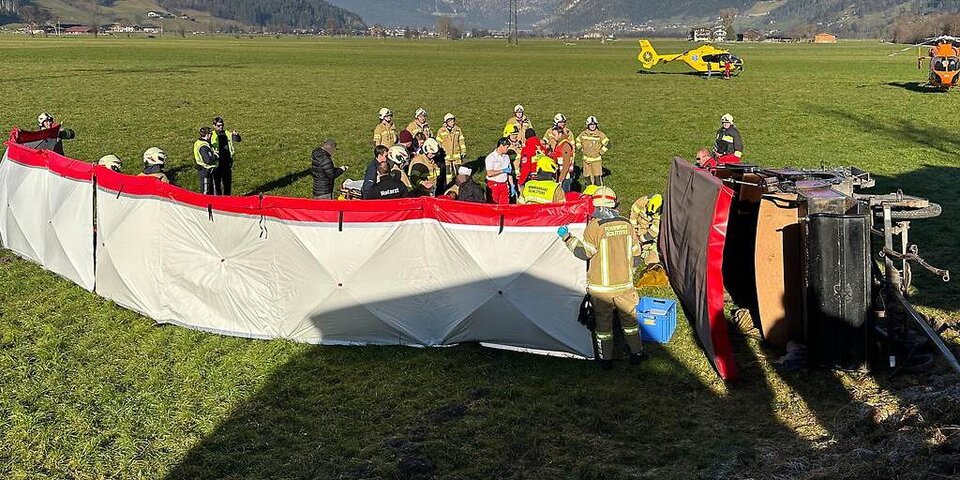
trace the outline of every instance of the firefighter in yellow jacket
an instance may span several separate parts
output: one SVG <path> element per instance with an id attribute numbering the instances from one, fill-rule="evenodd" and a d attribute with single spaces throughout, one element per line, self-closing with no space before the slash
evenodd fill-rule
<path id="1" fill-rule="evenodd" d="M 537 172 L 534 180 L 529 180 L 525 183 L 521 194 L 517 203 L 527 204 L 565 203 L 565 194 L 559 183 L 556 182 L 555 177 L 557 166 L 555 162 L 550 158 L 546 156 L 541 156 L 537 163 Z"/>
<path id="2" fill-rule="evenodd" d="M 414 119 L 407 125 L 406 130 L 410 132 L 412 136 L 416 137 L 416 134 L 422 132 L 426 138 L 430 138 L 434 136 L 427 120 L 428 112 L 423 108 L 418 108 L 415 112 Z"/>
<path id="3" fill-rule="evenodd" d="M 613 316 L 615 311 L 619 312 L 620 321 L 625 339 L 630 351 L 630 364 L 638 364 L 646 358 L 642 345 L 636 315 L 636 307 L 640 299 L 633 284 L 635 259 L 641 255 L 641 244 L 632 225 L 615 210 L 617 204 L 616 195 L 612 189 L 604 186 L 598 188 L 593 195 L 593 201 L 596 208 L 593 217 L 587 224 L 582 240 L 570 234 L 566 226 L 559 228 L 557 232 L 569 249 L 579 258 L 588 261 L 587 287 L 593 303 L 596 319 L 595 334 L 601 366 L 605 370 L 611 368 L 614 347 Z"/>
<path id="4" fill-rule="evenodd" d="M 581 151 L 583 160 L 582 173 L 588 184 L 599 185 L 602 175 L 602 156 L 608 151 L 610 140 L 598 127 L 598 122 L 596 116 L 589 116 L 586 121 L 586 129 L 576 137 L 576 148 Z"/>
<path id="5" fill-rule="evenodd" d="M 553 127 L 546 132 L 543 139 L 551 150 L 555 149 L 562 141 L 572 141 L 573 137 L 572 132 L 567 127 L 567 118 L 562 113 L 558 113 L 554 116 Z"/>
<path id="6" fill-rule="evenodd" d="M 657 240 L 659 233 L 663 201 L 663 197 L 659 193 L 648 197 L 644 196 L 638 199 L 632 206 L 629 219 L 636 231 L 642 245 L 641 259 L 645 265 L 645 269 L 636 283 L 636 287 L 655 286 L 668 286 L 668 279 L 661 263 L 658 248 Z"/>
<path id="7" fill-rule="evenodd" d="M 507 120 L 505 127 L 505 132 L 509 126 L 516 125 L 520 136 L 524 135 L 527 129 L 533 128 L 531 122 L 525 114 L 523 105 L 518 104 L 514 108 L 514 115 Z"/>
<path id="8" fill-rule="evenodd" d="M 396 144 L 398 137 L 397 131 L 393 121 L 393 112 L 386 108 L 381 108 L 378 115 L 380 122 L 373 132 L 373 138 L 374 146 L 383 145 L 389 148 Z"/>
<path id="9" fill-rule="evenodd" d="M 439 168 L 433 158 L 439 153 L 440 146 L 436 139 L 429 138 L 425 140 L 421 153 L 413 157 L 410 162 L 407 173 L 414 187 L 413 196 L 434 196 L 437 184 L 437 179 L 439 175 Z"/>
<path id="10" fill-rule="evenodd" d="M 639 198 L 631 208 L 629 220 L 634 227 L 642 245 L 642 260 L 648 267 L 660 263 L 657 245 L 657 239 L 659 232 L 663 199 L 659 193 L 649 197 L 645 196 Z"/>
<path id="11" fill-rule="evenodd" d="M 452 184 L 457 171 L 462 164 L 466 157 L 465 148 L 465 143 L 461 129 L 456 124 L 456 117 L 451 113 L 447 113 L 444 117 L 444 122 L 442 127 L 438 131 L 436 135 L 437 140 L 443 149 L 445 153 L 447 184 Z"/>

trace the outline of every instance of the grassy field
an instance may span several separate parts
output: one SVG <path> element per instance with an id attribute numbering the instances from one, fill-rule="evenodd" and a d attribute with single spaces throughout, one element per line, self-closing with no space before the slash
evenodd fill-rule
<path id="1" fill-rule="evenodd" d="M 747 337 L 734 337 L 743 380 L 729 387 L 716 380 L 683 322 L 670 345 L 651 348 L 653 359 L 639 367 L 600 372 L 592 363 L 494 351 L 471 345 L 442 349 L 322 347 L 221 337 L 169 326 L 159 327 L 0 249 L 0 478 L 943 478 L 960 473 L 960 386 L 941 369 L 922 376 L 879 377 L 823 371 L 782 374 L 771 369 L 775 356 Z M 28 39 L 5 37 L 0 37 L 2 128 L 33 127 L 37 113 L 48 110 L 79 135 L 65 146 L 71 157 L 93 160 L 109 152 L 123 157 L 127 173 L 137 172 L 141 152 L 152 145 L 166 149 L 179 184 L 196 189 L 190 149 L 197 129 L 218 114 L 243 134 L 235 170 L 235 192 L 309 196 L 309 152 L 328 136 L 339 141 L 338 161 L 351 165 L 354 178 L 371 156 L 371 134 L 379 107 L 394 108 L 402 125 L 419 105 L 428 108 L 435 126 L 446 111 L 457 113 L 471 157 L 489 153 L 514 104 L 523 102 L 536 127 L 544 127 L 558 110 L 578 129 L 587 115 L 596 115 L 614 144 L 605 165 L 614 172 L 607 180 L 625 200 L 663 189 L 669 160 L 710 143 L 720 114 L 732 112 L 745 139 L 747 160 L 769 166 L 857 165 L 876 173 L 881 190 L 901 189 L 943 204 L 942 217 L 914 224 L 913 237 L 931 262 L 958 271 L 960 227 L 960 134 L 956 128 L 957 95 L 918 92 L 923 75 L 910 58 L 886 56 L 893 48 L 868 42 L 831 45 L 745 45 L 734 48 L 747 62 L 744 76 L 729 82 L 675 74 L 638 75 L 634 41 L 566 46 L 556 42 L 526 42 L 515 50 L 495 41 L 456 42 L 229 38 L 196 40 Z M 958 288 L 917 272 L 915 300 L 923 311 L 951 323 L 960 319 Z M 687 44 L 658 42 L 657 49 L 684 48 Z"/>

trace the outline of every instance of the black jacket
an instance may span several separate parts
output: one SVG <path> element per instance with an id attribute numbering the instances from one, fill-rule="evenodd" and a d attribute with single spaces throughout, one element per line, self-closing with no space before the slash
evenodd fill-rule
<path id="1" fill-rule="evenodd" d="M 732 125 L 728 128 L 721 128 L 717 131 L 715 147 L 715 151 L 720 155 L 732 154 L 743 151 L 743 142 L 740 133 L 736 127 Z"/>
<path id="2" fill-rule="evenodd" d="M 343 169 L 334 166 L 330 154 L 322 148 L 317 147 L 312 154 L 312 158 L 311 173 L 313 177 L 313 196 L 315 197 L 333 193 L 334 180 L 344 173 Z"/>
<path id="3" fill-rule="evenodd" d="M 362 198 L 365 199 L 393 199 L 408 197 L 408 189 L 402 182 L 393 175 L 388 174 L 381 177 Z"/>
<path id="4" fill-rule="evenodd" d="M 457 200 L 466 202 L 485 203 L 486 199 L 485 192 L 483 188 L 471 178 L 467 180 L 467 181 L 460 185 L 458 189 Z"/>

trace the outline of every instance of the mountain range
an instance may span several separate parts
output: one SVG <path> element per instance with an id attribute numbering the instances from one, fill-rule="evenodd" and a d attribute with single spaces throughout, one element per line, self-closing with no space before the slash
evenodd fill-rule
<path id="1" fill-rule="evenodd" d="M 723 11 L 735 11 L 735 29 L 757 28 L 761 30 L 786 32 L 801 29 L 805 31 L 823 30 L 849 37 L 878 37 L 888 35 L 896 17 L 928 18 L 932 15 L 960 13 L 960 0 L 606 0 L 519 0 L 519 28 L 549 32 L 581 32 L 595 30 L 614 32 L 661 33 L 681 31 L 690 26 L 716 24 Z M 508 0 L 327 0 L 332 4 L 359 14 L 368 24 L 426 27 L 434 25 L 439 15 L 450 16 L 463 28 L 505 29 L 508 16 Z"/>
<path id="2" fill-rule="evenodd" d="M 960 0 L 517 0 L 519 5 L 519 29 L 549 33 L 598 31 L 610 33 L 634 33 L 642 35 L 682 32 L 692 26 L 717 24 L 721 13 L 735 12 L 734 26 L 738 30 L 749 28 L 771 31 L 826 31 L 846 37 L 884 37 L 906 20 L 918 22 L 942 14 L 960 13 Z M 433 27 L 441 16 L 449 17 L 460 30 L 481 29 L 506 29 L 509 0 L 1 0 L 2 9 L 11 4 L 20 10 L 20 20 L 33 21 L 40 17 L 85 23 L 95 19 L 100 23 L 111 21 L 144 22 L 146 12 L 155 10 L 173 13 L 170 26 L 188 30 L 227 26 L 234 28 L 260 27 L 284 30 L 301 29 L 356 29 L 378 24 L 390 27 Z M 6 19 L 18 13 L 6 11 Z M 960 35 L 960 31 L 938 32 L 945 33 Z"/>

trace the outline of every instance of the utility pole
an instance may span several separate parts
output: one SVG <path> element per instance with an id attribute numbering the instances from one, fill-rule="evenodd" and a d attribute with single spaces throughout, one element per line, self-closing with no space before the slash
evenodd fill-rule
<path id="1" fill-rule="evenodd" d="M 507 35 L 508 41 L 508 45 L 518 45 L 518 14 L 519 0 L 509 0 L 509 8 L 508 31 Z"/>

